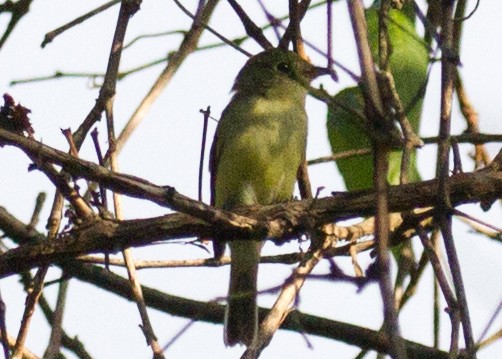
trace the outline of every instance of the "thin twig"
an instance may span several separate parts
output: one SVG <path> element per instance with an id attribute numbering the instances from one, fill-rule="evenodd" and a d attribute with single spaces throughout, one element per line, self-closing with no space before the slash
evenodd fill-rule
<path id="1" fill-rule="evenodd" d="M 53 321 L 51 324 L 51 333 L 48 346 L 44 354 L 44 359 L 50 359 L 57 358 L 60 353 L 61 346 L 62 342 L 63 332 L 62 323 L 66 300 L 67 292 L 69 284 L 69 279 L 63 279 L 60 283 L 55 310 L 53 314 Z"/>
<path id="2" fill-rule="evenodd" d="M 121 5 L 110 52 L 107 68 L 102 87 L 101 87 L 98 98 L 94 106 L 76 131 L 73 136 L 77 147 L 79 149 L 91 128 L 101 117 L 108 99 L 114 96 L 116 91 L 116 83 L 119 70 L 121 56 L 122 52 L 121 49 L 123 45 L 126 31 L 130 20 L 135 13 L 139 10 L 139 0 L 124 0 Z"/>
<path id="3" fill-rule="evenodd" d="M 460 150 L 457 142 L 452 138 L 451 141 L 451 146 L 453 157 L 453 167 L 452 174 L 459 174 L 463 173 L 463 169 L 462 162 L 460 154 Z"/>
<path id="4" fill-rule="evenodd" d="M 455 89 L 459 103 L 461 112 L 467 123 L 467 133 L 479 133 L 479 127 L 478 114 L 469 98 L 469 97 L 463 83 L 459 69 L 456 67 L 455 85 Z M 479 4 L 479 0 L 473 12 L 466 17 L 465 15 L 466 7 L 466 0 L 461 0 L 457 2 L 453 28 L 453 47 L 456 53 L 460 53 L 460 50 L 464 20 L 468 19 L 476 10 Z M 475 168 L 479 168 L 488 165 L 490 158 L 484 146 L 480 144 L 475 144 Z"/>
<path id="5" fill-rule="evenodd" d="M 98 160 L 99 165 L 101 166 L 105 166 L 105 164 L 101 148 L 98 137 L 98 131 L 96 127 L 91 133 L 91 138 L 92 138 L 95 150 Z M 108 208 L 108 203 L 107 199 L 106 190 L 101 184 L 97 184 L 99 185 L 100 200 L 100 204 L 104 209 Z"/>
<path id="6" fill-rule="evenodd" d="M 452 209 L 452 214 L 463 217 L 469 220 L 491 229 L 495 231 L 500 234 L 501 232 L 502 234 L 502 228 L 496 226 L 481 220 L 461 211 L 457 209 Z"/>
<path id="7" fill-rule="evenodd" d="M 387 195 L 388 184 L 386 179 L 388 170 L 388 151 L 383 144 L 376 144 L 374 152 L 374 186 L 376 194 L 376 203 L 375 234 L 377 245 L 377 261 L 379 272 L 379 280 L 380 290 L 384 307 L 385 332 L 389 335 L 392 345 L 392 356 L 398 358 L 407 358 L 400 332 L 396 308 L 395 305 L 394 294 L 390 269 L 390 261 L 388 241 L 389 239 L 389 217 L 388 194 Z"/>
<path id="8" fill-rule="evenodd" d="M 198 200 L 203 202 L 202 194 L 203 182 L 204 162 L 205 156 L 205 152 L 207 137 L 207 132 L 209 119 L 211 115 L 210 106 L 208 106 L 206 110 L 199 110 L 203 115 L 203 127 L 201 143 L 201 151 L 199 163 L 199 167 L 198 190 Z"/>
<path id="9" fill-rule="evenodd" d="M 187 324 L 180 329 L 167 343 L 163 345 L 162 350 L 164 352 L 165 352 L 179 339 L 185 334 L 188 330 L 196 321 L 194 320 L 190 320 Z"/>
<path id="10" fill-rule="evenodd" d="M 62 134 L 64 135 L 69 145 L 70 150 L 69 151 L 72 156 L 77 157 L 78 155 L 78 150 L 75 144 L 71 131 L 71 129 L 67 128 L 69 129 L 61 129 Z"/>
<path id="11" fill-rule="evenodd" d="M 481 334 L 477 343 L 475 346 L 479 348 L 481 343 L 484 341 L 487 334 L 490 328 L 494 324 L 495 320 L 497 317 L 502 311 L 502 301 L 500 301 L 498 305 L 490 319 L 483 330 L 482 334 Z"/>
<path id="12" fill-rule="evenodd" d="M 15 2 L 11 1 L 4 1 L 0 6 L 0 14 L 6 12 L 11 12 L 11 17 L 4 32 L 4 33 L 0 39 L 0 49 L 1 49 L 13 31 L 16 26 L 19 22 L 25 15 L 29 13 L 30 6 L 33 0 L 20 0 Z"/>
<path id="13" fill-rule="evenodd" d="M 273 47 L 269 40 L 265 37 L 261 28 L 256 25 L 238 3 L 234 0 L 227 0 L 230 5 L 239 17 L 245 29 L 246 33 L 249 37 L 254 39 L 263 49 L 269 49 Z"/>
<path id="14" fill-rule="evenodd" d="M 502 243 L 502 232 L 497 230 L 498 231 L 493 231 L 488 229 L 485 225 L 478 223 L 478 219 L 474 220 L 475 221 L 462 217 L 458 218 L 466 224 L 471 227 L 471 230 L 476 233 L 480 234 L 487 237 L 500 243 Z"/>
<path id="15" fill-rule="evenodd" d="M 502 329 L 499 329 L 499 330 L 486 339 L 477 344 L 477 348 L 482 349 L 480 348 L 484 348 L 490 344 L 491 344 L 501 339 L 502 337 Z"/>
<path id="16" fill-rule="evenodd" d="M 78 358 L 85 359 L 91 359 L 91 357 L 87 351 L 82 343 L 76 338 L 70 338 L 63 329 L 62 332 L 62 342 L 63 346 L 74 353 Z M 54 313 L 51 309 L 42 292 L 42 294 L 39 299 L 38 303 L 43 313 L 46 318 L 49 325 L 52 326 L 54 319 Z M 30 290 L 33 279 L 29 271 L 21 273 L 21 281 L 26 291 Z"/>
<path id="17" fill-rule="evenodd" d="M 442 311 L 442 303 L 440 295 L 441 293 L 439 283 L 436 277 L 434 277 L 433 282 L 433 326 L 434 348 L 439 348 L 440 344 L 441 315 Z M 430 237 L 432 242 L 433 250 L 436 256 L 442 258 L 442 251 L 440 243 L 440 232 L 437 227 L 433 229 Z"/>
<path id="18" fill-rule="evenodd" d="M 452 328 L 451 334 L 452 338 L 450 345 L 450 352 L 455 359 L 458 349 L 459 310 L 458 303 L 450 287 L 446 276 L 441 266 L 440 261 L 436 252 L 434 246 L 420 226 L 417 230 L 418 233 L 425 251 L 432 265 L 435 274 L 435 278 L 439 286 L 448 305 L 448 313 L 450 317 Z M 439 327 L 435 325 L 435 334 Z M 437 344 L 438 339 L 435 339 L 435 343 Z"/>
<path id="19" fill-rule="evenodd" d="M 3 338 L 4 335 L 7 339 L 7 343 L 8 347 L 6 348 L 13 348 L 15 347 L 16 339 L 7 333 L 2 332 L 0 334 Z M 22 354 L 22 358 L 25 359 L 41 359 L 32 352 L 26 348 L 24 348 Z M 9 358 L 11 357 L 5 356 L 5 358 Z"/>
<path id="20" fill-rule="evenodd" d="M 384 324 L 391 343 L 392 356 L 398 358 L 406 358 L 406 353 L 400 333 L 394 299 L 393 288 L 390 273 L 390 261 L 388 248 L 389 232 L 389 211 L 388 204 L 387 183 L 389 144 L 395 139 L 389 138 L 391 133 L 386 131 L 385 139 L 380 133 L 373 138 L 374 184 L 376 206 L 375 229 L 375 236 L 377 244 L 377 260 L 380 290 L 384 307 Z M 368 130 L 379 128 L 386 128 L 390 125 L 386 114 L 377 80 L 375 68 L 369 44 L 363 5 L 359 0 L 352 1 L 348 0 L 349 13 L 356 42 L 360 67 L 361 68 L 366 119 L 373 119 L 366 124 Z M 388 58 L 388 53 L 385 38 L 389 36 L 384 34 L 385 26 L 380 26 L 379 46 L 381 47 L 379 63 L 385 68 Z M 386 20 L 390 1 L 381 1 L 381 12 Z"/>
<path id="21" fill-rule="evenodd" d="M 92 82 L 92 87 L 98 87 L 95 83 L 96 79 L 104 77 L 104 73 L 70 72 L 57 71 L 51 75 L 20 79 L 9 81 L 11 86 L 28 83 L 47 81 L 68 77 L 75 78 L 89 78 Z M 248 57 L 253 55 L 238 46 L 251 37 L 243 36 L 229 40 L 224 37 L 216 31 L 206 24 L 200 24 L 223 42 L 205 45 L 198 47 L 193 52 L 201 51 L 227 45 L 231 46 Z M 355 82 L 359 81 L 359 77 L 348 68 L 331 57 L 328 58 L 326 53 L 311 42 L 305 39 L 301 39 L 306 45 L 320 55 L 328 59 L 331 64 L 337 66 L 349 75 Z M 141 65 L 119 72 L 118 79 L 122 80 L 127 77 L 138 72 L 164 63 L 171 59 L 163 57 Z M 287 29 L 280 21 L 287 19 L 287 16 L 282 16 L 272 23 L 267 24 L 261 27 L 264 30 L 273 27 L 274 29 L 278 28 Z M 187 31 L 181 30 L 172 31 L 156 34 L 150 34 L 138 36 L 135 40 L 140 40 L 140 39 L 167 35 L 173 33 L 178 33 L 187 34 Z M 325 4 L 323 2 L 319 2 L 310 6 L 309 10 Z M 188 17 L 195 18 L 185 7 L 180 8 L 190 16 Z M 333 69 L 331 75 L 336 82 L 337 80 L 337 74 Z M 129 43 L 123 47 L 125 49 L 133 43 Z"/>
<path id="22" fill-rule="evenodd" d="M 265 318 L 260 324 L 257 340 L 251 344 L 242 355 L 241 359 L 251 359 L 258 358 L 263 349 L 269 344 L 273 336 L 283 322 L 286 318 L 288 313 L 292 310 L 293 305 L 307 277 L 318 263 L 323 257 L 323 251 L 331 246 L 331 240 L 326 238 L 323 244 L 318 248 L 309 253 L 306 260 L 299 265 L 285 283 L 279 295 L 270 311 Z"/>
<path id="23" fill-rule="evenodd" d="M 41 46 L 43 48 L 49 43 L 53 41 L 55 37 L 61 34 L 65 31 L 79 24 L 96 15 L 121 2 L 121 0 L 113 0 L 87 13 L 56 29 L 46 34 L 42 43 Z"/>
<path id="24" fill-rule="evenodd" d="M 57 191 L 54 201 L 53 208 L 57 207 L 57 211 L 51 213 L 49 220 L 50 226 L 48 226 L 49 230 L 55 231 L 51 233 L 51 238 L 56 238 L 57 232 L 58 231 L 62 213 L 63 197 L 69 201 L 78 218 L 82 220 L 90 218 L 94 216 L 94 212 L 90 206 L 82 197 L 78 192 L 77 189 L 71 186 L 65 174 L 57 171 L 54 166 L 48 163 L 43 163 L 38 161 L 37 165 L 39 168 L 53 184 L 56 187 Z M 55 222 L 58 226 L 53 226 L 51 222 Z M 32 160 L 36 160 L 36 158 L 31 158 Z"/>
<path id="25" fill-rule="evenodd" d="M 327 67 L 328 69 L 332 69 L 333 65 L 333 28 L 332 30 L 333 24 L 333 0 L 328 0 L 327 3 Z"/>
<path id="26" fill-rule="evenodd" d="M 289 23 L 285 33 L 279 45 L 286 49 L 288 46 L 288 41 L 291 40 L 293 46 L 293 50 L 297 53 L 303 58 L 307 59 L 303 44 L 301 35 L 300 20 L 301 22 L 299 11 L 298 0 L 288 0 L 289 8 Z"/>
<path id="27" fill-rule="evenodd" d="M 33 285 L 32 290 L 28 295 L 26 299 L 25 309 L 23 315 L 15 346 L 13 350 L 12 359 L 22 359 L 23 357 L 24 346 L 27 338 L 29 326 L 33 315 L 35 310 L 35 307 L 42 292 L 43 288 L 44 279 L 48 269 L 48 266 L 44 266 L 39 268 L 35 276 Z"/>
<path id="28" fill-rule="evenodd" d="M 449 311 L 458 310 L 458 304 L 454 294 L 448 283 L 447 277 L 442 268 L 440 260 L 431 241 L 427 236 L 422 228 L 418 226 L 417 232 L 424 248 L 426 255 L 427 255 L 432 266 L 437 280 L 441 288 L 442 292 L 449 307 Z"/>
<path id="29" fill-rule="evenodd" d="M 277 40 L 280 41 L 281 36 L 278 29 L 278 24 L 280 24 L 281 20 L 272 15 L 266 8 L 263 0 L 258 0 L 258 2 L 268 21 L 273 30 Z M 265 29 L 265 26 L 261 28 Z"/>
<path id="30" fill-rule="evenodd" d="M 145 34 L 140 35 L 136 37 L 123 46 L 123 50 L 125 50 L 130 47 L 131 47 L 137 42 L 144 39 L 148 39 L 172 35 L 179 35 L 186 36 L 187 32 L 184 30 L 174 30 L 172 31 L 167 31 L 159 33 Z"/>
<path id="31" fill-rule="evenodd" d="M 130 248 L 124 248 L 122 252 L 126 265 L 133 296 L 138 308 L 142 322 L 141 328 L 148 344 L 151 348 L 155 359 L 163 359 L 164 357 L 162 350 L 158 342 L 149 318 L 139 280 L 137 276 L 133 261 L 132 253 Z M 115 128 L 113 108 L 114 100 L 114 95 L 107 98 L 105 105 L 105 111 L 107 122 L 107 130 L 109 146 L 108 152 L 110 160 L 110 169 L 114 172 L 119 172 L 118 161 L 115 143 Z M 120 220 L 124 218 L 123 214 L 120 194 L 113 192 L 113 200 L 115 217 Z M 121 49 L 123 44 L 123 36 L 121 37 L 114 37 L 113 48 Z M 126 14 L 121 11 L 120 17 Z M 115 77 L 115 82 L 118 80 Z M 122 21 L 119 19 L 119 23 Z M 116 83 L 113 86 L 115 87 Z"/>
<path id="32" fill-rule="evenodd" d="M 357 47 L 359 62 L 365 89 L 364 93 L 368 100 L 367 101 L 380 117 L 382 117 L 384 113 L 382 101 L 375 72 L 375 68 L 368 40 L 368 36 L 366 22 L 364 12 L 364 8 L 360 0 L 348 0 L 347 2 L 353 30 Z"/>
<path id="33" fill-rule="evenodd" d="M 31 219 L 28 225 L 29 230 L 30 229 L 34 229 L 38 224 L 40 219 L 40 212 L 41 212 L 47 196 L 45 192 L 40 192 L 37 196 L 35 203 L 35 208 L 32 214 Z"/>
<path id="34" fill-rule="evenodd" d="M 418 18 L 422 23 L 423 24 L 425 29 L 426 35 L 425 37 L 430 39 L 434 39 L 439 46 L 440 46 L 441 42 L 441 38 L 439 34 L 436 30 L 435 24 L 432 23 L 421 10 L 416 1 L 412 0 L 413 6 L 416 14 Z M 434 2 L 434 4 L 438 3 L 440 2 Z"/>
<path id="35" fill-rule="evenodd" d="M 99 77 L 103 77 L 103 73 L 97 73 L 75 72 L 69 72 L 55 71 L 54 74 L 50 75 L 33 77 L 18 79 L 11 80 L 9 83 L 10 86 L 13 86 L 22 84 L 40 82 L 53 80 L 65 78 L 86 78 L 95 79 Z"/>
<path id="36" fill-rule="evenodd" d="M 39 268 L 33 282 L 33 288 L 28 293 L 25 306 L 25 310 L 23 316 L 13 352 L 12 358 L 22 358 L 24 350 L 24 346 L 28 332 L 29 325 L 37 303 L 42 294 L 45 276 L 48 270 L 48 265 L 44 265 Z M 64 201 L 63 197 L 59 189 L 57 189 L 55 194 L 53 203 L 47 224 L 49 241 L 54 241 L 57 235 L 60 225 Z M 40 211 L 40 203 L 38 200 L 34 212 Z M 35 214 L 32 218 L 32 223 L 35 224 L 36 216 Z"/>
<path id="37" fill-rule="evenodd" d="M 286 49 L 291 41 L 301 40 L 303 43 L 303 39 L 300 38 L 301 34 L 299 31 L 299 26 L 309 8 L 310 0 L 303 0 L 298 4 L 297 0 L 289 0 L 289 14 L 290 21 L 280 42 L 278 46 L 280 48 Z"/>
<path id="38" fill-rule="evenodd" d="M 455 287 L 456 294 L 459 306 L 459 313 L 463 328 L 464 338 L 467 350 L 472 351 L 474 347 L 474 341 L 460 264 L 458 258 L 452 233 L 451 213 L 450 209 L 452 208 L 449 193 L 449 187 L 448 183 L 449 173 L 449 159 L 452 100 L 455 80 L 455 66 L 457 61 L 449 55 L 453 50 L 453 20 L 452 18 L 455 1 L 451 0 L 441 2 L 442 14 L 441 35 L 443 55 L 441 61 L 441 107 L 440 124 L 437 166 L 437 175 L 439 179 L 439 186 L 437 210 L 438 215 L 437 222 L 441 230 L 450 267 Z M 451 346 L 453 349 L 458 347 L 458 343 L 451 342 Z M 452 340 L 457 340 L 454 330 Z M 475 359 L 475 353 L 472 353 L 472 358 Z"/>
<path id="39" fill-rule="evenodd" d="M 129 280 L 133 297 L 137 305 L 142 322 L 141 328 L 148 344 L 151 348 L 155 359 L 163 359 L 164 357 L 162 350 L 158 342 L 149 318 L 139 280 L 136 274 L 136 270 L 133 263 L 132 253 L 130 248 L 124 248 L 122 251 L 123 257 L 126 264 Z M 107 122 L 107 130 L 109 146 L 108 152 L 110 160 L 110 169 L 115 172 L 119 172 L 118 161 L 118 155 L 116 151 L 116 144 L 115 127 L 113 107 L 114 101 L 114 96 L 110 96 L 105 103 L 105 111 Z M 123 210 L 120 193 L 113 192 L 113 199 L 115 218 L 119 219 L 123 219 Z M 121 32 L 120 36 L 115 36 L 112 47 L 120 50 L 123 46 L 123 35 Z M 119 18 L 127 13 L 120 11 L 118 24 L 125 20 Z M 113 86 L 116 86 L 117 79 L 115 77 Z"/>
<path id="40" fill-rule="evenodd" d="M 6 320 L 6 306 L 1 295 L 1 290 L 0 292 L 0 321 L 1 341 L 3 349 L 5 359 L 10 359 L 9 338 L 8 339 Z"/>
<path id="41" fill-rule="evenodd" d="M 478 114 L 470 100 L 461 78 L 460 72 L 456 69 L 457 71 L 455 84 L 455 88 L 457 96 L 462 114 L 467 123 L 467 128 L 466 133 L 473 134 L 479 134 L 479 125 Z M 475 162 L 475 168 L 480 168 L 487 165 L 490 161 L 489 155 L 485 147 L 481 144 L 475 144 L 475 154 L 474 158 Z"/>
<path id="42" fill-rule="evenodd" d="M 496 134 L 470 133 L 465 133 L 449 137 L 459 143 L 465 143 L 480 144 L 494 142 L 502 142 L 502 135 Z M 371 153 L 370 147 L 365 149 L 361 149 L 351 150 L 340 152 L 335 154 L 314 159 L 308 161 L 309 166 L 310 165 L 318 164 L 335 161 L 339 159 L 369 154 Z M 437 144 L 441 139 L 437 136 L 432 137 L 425 137 L 421 138 L 422 142 L 426 145 Z M 397 150 L 401 150 L 397 148 L 392 150 L 399 151 Z"/>
<path id="43" fill-rule="evenodd" d="M 195 15 L 193 23 L 183 40 L 179 48 L 175 53 L 171 55 L 170 59 L 166 67 L 159 76 L 147 94 L 140 103 L 117 138 L 115 145 L 115 151 L 119 154 L 130 136 L 145 117 L 150 107 L 158 98 L 164 89 L 169 83 L 173 76 L 182 64 L 188 55 L 193 52 L 196 48 L 201 35 L 207 24 L 216 5 L 219 0 L 209 0 L 205 6 Z M 177 0 L 174 0 L 178 6 L 188 12 Z"/>
<path id="44" fill-rule="evenodd" d="M 464 16 L 464 11 L 461 12 L 463 16 L 460 17 L 456 15 L 453 21 L 458 22 L 464 22 L 464 21 L 469 19 L 476 13 L 478 9 L 480 4 L 480 0 L 477 0 L 475 6 L 471 12 L 468 15 Z M 464 0 L 458 2 L 457 9 L 462 3 L 462 6 L 465 6 L 466 1 Z"/>
<path id="45" fill-rule="evenodd" d="M 423 252 L 418 262 L 417 268 L 411 273 L 410 280 L 404 292 L 399 301 L 398 306 L 398 310 L 401 311 L 408 302 L 413 296 L 415 293 L 422 275 L 423 274 L 428 263 L 429 263 L 428 258 L 425 254 L 425 252 Z"/>
<path id="46" fill-rule="evenodd" d="M 339 152 L 332 155 L 321 157 L 314 159 L 308 161 L 307 163 L 308 165 L 312 165 L 330 162 L 336 161 L 340 159 L 348 158 L 353 157 L 364 155 L 371 154 L 371 150 L 372 149 L 369 148 L 365 149 L 355 149 Z"/>

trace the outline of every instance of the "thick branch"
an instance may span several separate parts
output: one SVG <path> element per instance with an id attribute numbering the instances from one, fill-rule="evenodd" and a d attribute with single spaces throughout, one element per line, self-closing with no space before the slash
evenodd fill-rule
<path id="1" fill-rule="evenodd" d="M 144 246 L 156 241 L 199 236 L 204 237 L 210 236 L 223 239 L 257 237 L 257 232 L 249 231 L 246 224 L 242 225 L 237 222 L 227 222 L 203 221 L 192 216 L 178 213 L 156 218 L 121 221 L 97 219 L 81 225 L 58 240 L 50 242 L 37 240 L 30 244 L 11 250 L 0 256 L 0 276 L 2 277 L 45 264 L 63 261 L 84 254 L 103 252 L 114 252 L 128 246 Z M 262 233 L 261 238 L 285 239 L 292 238 L 309 229 L 324 224 L 346 219 L 373 215 L 375 211 L 374 191 L 370 190 L 337 193 L 330 197 L 311 200 L 296 201 L 279 205 L 241 210 L 237 212 L 248 216 L 252 222 L 263 223 L 263 226 L 255 227 L 260 232 L 264 227 L 267 231 Z M 452 176 L 449 180 L 449 193 L 452 205 L 481 202 L 488 203 L 502 196 L 502 166 L 494 165 L 479 171 Z M 391 212 L 409 211 L 415 208 L 432 207 L 437 202 L 438 180 L 431 180 L 418 183 L 389 187 L 389 208 Z M 150 184 L 145 187 L 144 182 L 119 174 L 101 172 L 106 170 L 93 164 L 100 171 L 91 171 L 83 165 L 85 161 L 71 158 L 80 165 L 71 167 L 77 170 L 74 174 L 87 174 L 88 178 L 99 182 L 104 175 L 108 187 L 123 193 L 148 199 L 152 198 L 150 191 L 162 193 L 166 189 Z M 0 211 L 0 228 L 9 236 L 8 222 L 1 216 L 4 211 Z M 199 204 L 216 214 L 225 213 L 205 205 Z M 121 186 L 120 181 L 124 176 L 129 182 L 127 186 Z M 200 203 L 187 199 L 191 203 Z"/>
<path id="2" fill-rule="evenodd" d="M 294 311 L 286 319 L 280 328 L 329 338 L 383 353 L 388 353 L 390 349 L 388 337 L 383 333 L 349 324 L 326 319 Z M 213 323 L 223 323 L 225 306 L 214 303 L 207 303 L 188 299 L 163 293 L 153 288 L 142 286 L 146 304 L 151 307 L 168 314 Z M 59 264 L 66 274 L 117 295 L 128 300 L 132 300 L 130 286 L 126 279 L 105 269 L 70 259 L 63 263 Z M 27 226 L 0 208 L 0 227 L 16 242 L 20 244 L 41 239 L 41 235 L 34 231 L 27 228 Z M 410 341 L 405 341 L 406 350 L 410 358 L 448 358 L 447 353 Z M 260 317 L 264 317 L 267 313 L 267 309 L 260 308 Z"/>
<path id="3" fill-rule="evenodd" d="M 50 242 L 40 241 L 14 249 L 0 256 L 0 276 L 5 276 L 42 265 L 57 262 L 80 255 L 101 252 L 115 252 L 125 247 L 147 245 L 155 241 L 195 236 L 223 239 L 240 238 L 261 238 L 288 239 L 318 226 L 350 218 L 371 216 L 375 214 L 375 193 L 371 190 L 335 193 L 332 197 L 299 201 L 273 206 L 238 210 L 235 214 L 222 211 L 177 193 L 174 188 L 158 186 L 139 178 L 113 172 L 91 162 L 80 159 L 31 139 L 0 129 L 1 143 L 15 146 L 21 149 L 32 158 L 62 166 L 66 172 L 75 177 L 82 177 L 99 183 L 111 190 L 133 197 L 151 201 L 187 214 L 175 214 L 158 218 L 124 221 L 93 219 L 86 221 L 57 241 Z M 477 172 L 457 174 L 448 179 L 448 193 L 452 206 L 468 203 L 481 202 L 484 208 L 502 196 L 502 151 L 490 166 Z M 437 203 L 438 179 L 418 183 L 389 187 L 389 212 L 409 211 L 416 208 L 432 207 Z"/>

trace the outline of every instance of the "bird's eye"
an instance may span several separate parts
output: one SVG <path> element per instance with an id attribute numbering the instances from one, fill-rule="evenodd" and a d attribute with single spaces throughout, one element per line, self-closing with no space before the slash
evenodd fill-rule
<path id="1" fill-rule="evenodd" d="M 282 72 L 283 73 L 289 73 L 290 71 L 290 67 L 288 63 L 284 62 L 279 62 L 276 67 L 278 71 Z"/>

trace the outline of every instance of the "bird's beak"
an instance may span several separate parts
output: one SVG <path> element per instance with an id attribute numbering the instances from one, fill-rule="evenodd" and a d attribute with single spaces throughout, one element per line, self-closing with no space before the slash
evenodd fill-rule
<path id="1" fill-rule="evenodd" d="M 314 79 L 320 76 L 326 75 L 330 75 L 330 76 L 334 81 L 338 81 L 338 77 L 336 71 L 333 69 L 322 67 L 314 66 L 313 69 L 311 76 L 312 74 L 312 79 Z"/>

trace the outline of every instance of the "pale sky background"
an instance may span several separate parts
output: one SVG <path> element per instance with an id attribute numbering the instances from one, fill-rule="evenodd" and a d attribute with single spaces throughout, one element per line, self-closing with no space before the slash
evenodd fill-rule
<path id="1" fill-rule="evenodd" d="M 68 127 L 75 130 L 93 106 L 99 90 L 89 88 L 91 81 L 81 78 L 8 86 L 11 80 L 52 74 L 56 71 L 101 73 L 105 71 L 118 10 L 117 6 L 61 35 L 43 49 L 39 47 L 45 34 L 103 3 L 104 1 L 36 0 L 0 53 L 0 91 L 8 93 L 32 111 L 31 119 L 38 139 L 55 148 L 66 150 L 67 144 L 59 129 Z M 120 157 L 120 171 L 142 177 L 156 184 L 174 186 L 180 193 L 196 198 L 202 117 L 198 110 L 211 106 L 213 116 L 217 118 L 229 100 L 233 79 L 246 60 L 245 56 L 230 48 L 226 47 L 193 54 L 187 60 L 129 141 Z M 94 358 L 150 358 L 151 353 L 138 326 L 140 321 L 135 304 L 76 280 L 71 280 L 63 327 L 70 336 L 77 335 Z M 501 67 L 502 1 L 482 1 L 477 12 L 465 24 L 461 55 L 463 79 L 471 100 L 479 113 L 481 132 L 502 134 L 501 118 L 502 71 Z M 469 232 L 467 227 L 456 220 L 454 229 L 457 248 L 463 271 L 475 338 L 478 339 L 502 297 L 500 277 L 502 269 L 500 244 Z M 354 286 L 308 280 L 302 290 L 299 309 L 303 312 L 378 329 L 382 319 L 380 294 L 377 285 L 370 285 L 359 294 Z M 48 191 L 48 198 L 38 229 L 43 232 L 53 193 L 52 186 L 41 173 L 26 171 L 30 162 L 20 150 L 5 146 L 0 149 L 0 204 L 21 220 L 28 222 L 38 191 Z M 226 295 L 229 268 L 213 268 L 141 270 L 140 276 L 142 283 L 169 293 L 199 300 L 209 300 Z M 309 336 L 310 350 L 301 334 L 280 330 L 260 358 L 350 358 L 358 354 L 358 349 L 332 340 Z M 222 338 L 222 326 L 199 322 L 193 325 L 165 352 L 168 358 L 238 358 L 244 349 L 237 347 L 225 349 Z M 140 11 L 131 19 L 126 42 L 142 34 L 189 28 L 191 21 L 170 0 L 145 0 Z M 432 273 L 429 267 L 415 297 L 407 305 L 401 315 L 402 332 L 405 338 L 428 345 L 432 344 Z M 122 127 L 163 67 L 161 65 L 128 77 L 118 84 L 115 106 L 116 129 Z M 180 34 L 168 37 L 141 41 L 123 54 L 121 70 L 125 70 L 161 57 L 176 49 L 181 39 Z M 346 1 L 338 1 L 334 8 L 334 50 L 337 59 L 358 74 L 354 43 L 347 16 Z M 310 119 L 308 159 L 330 154 L 325 127 L 325 107 L 314 99 L 308 99 L 307 109 Z M 11 335 L 16 335 L 24 306 L 25 295 L 15 275 L 0 281 L 1 293 L 7 307 L 7 325 Z M 422 136 L 437 135 L 439 112 L 439 67 L 435 65 L 427 94 L 422 123 Z M 133 251 L 137 259 L 197 258 L 206 256 L 205 252 L 183 244 L 165 244 Z M 210 24 L 228 38 L 242 36 L 244 32 L 238 18 L 223 0 L 217 8 Z M 150 310 L 153 326 L 161 344 L 167 343 L 189 321 Z M 325 49 L 325 24 L 324 7 L 308 13 L 302 27 L 304 38 Z M 344 187 L 333 163 L 311 167 L 313 187 L 325 186 L 324 195 Z M 49 334 L 48 325 L 38 309 L 31 327 L 27 347 L 39 355 L 45 350 Z M 125 218 L 150 217 L 165 214 L 167 210 L 144 201 L 124 199 Z M 290 274 L 292 267 L 281 265 L 262 265 L 260 269 L 260 287 L 264 289 L 279 284 Z M 435 169 L 435 146 L 427 146 L 419 153 L 419 166 L 424 179 L 433 178 Z M 487 215 L 476 206 L 465 206 L 461 209 L 500 227 L 502 213 L 499 204 Z M 351 82 L 340 70 L 341 80 L 337 85 L 324 78 L 319 81 L 333 94 Z M 501 341 L 480 352 L 478 358 L 500 358 Z M 287 14 L 287 1 L 266 1 L 276 16 Z M 255 2 L 245 2 L 249 12 L 259 25 L 266 21 Z M 450 320 L 442 314 L 442 349 L 449 344 Z M 461 133 L 466 127 L 456 108 L 452 121 L 453 133 Z M 96 161 L 91 141 L 87 140 L 81 152 L 81 158 Z M 266 246 L 265 253 L 283 253 L 297 248 L 295 243 L 280 247 Z M 467 156 L 473 146 L 463 146 L 464 170 L 470 171 L 473 167 Z M 352 271 L 349 259 L 337 257 L 336 262 L 351 275 Z M 54 304 L 57 291 L 56 285 L 45 289 L 46 297 Z M 276 295 L 262 295 L 259 304 L 270 307 Z M 103 120 L 98 127 L 103 148 L 105 148 L 106 128 Z M 254 54 L 260 50 L 253 41 L 246 41 L 243 47 Z M 58 279 L 60 270 L 52 267 L 46 280 Z M 201 45 L 218 41 L 207 32 L 202 38 Z M 316 65 L 326 63 L 312 51 L 308 51 Z M 491 144 L 487 146 L 493 158 L 501 144 Z M 501 328 L 502 318 L 497 318 L 489 333 Z M 366 266 L 370 261 L 367 253 L 360 256 L 361 265 Z M 192 11 L 197 1 L 182 1 Z M 2 15 L 0 22 L 1 32 L 8 20 Z M 209 199 L 206 171 L 205 201 Z M 268 38 L 277 43 L 272 32 L 267 32 Z M 210 125 L 210 139 L 215 128 L 213 121 Z M 319 266 L 318 273 L 327 268 L 324 264 Z M 475 6 L 471 0 L 467 6 L 471 9 Z"/>

